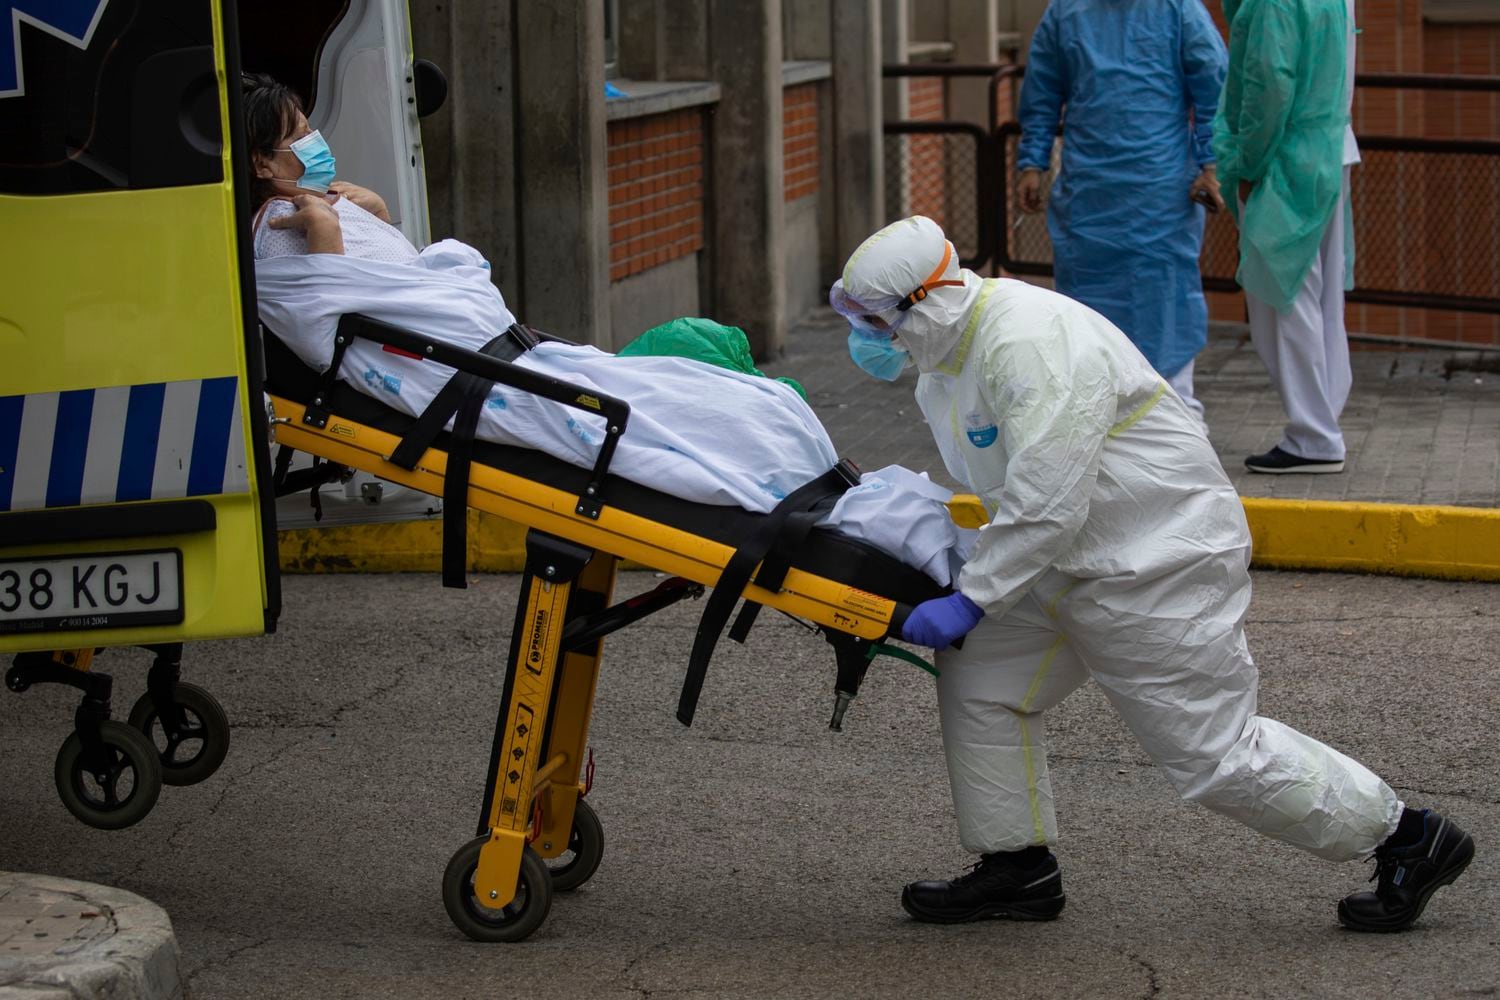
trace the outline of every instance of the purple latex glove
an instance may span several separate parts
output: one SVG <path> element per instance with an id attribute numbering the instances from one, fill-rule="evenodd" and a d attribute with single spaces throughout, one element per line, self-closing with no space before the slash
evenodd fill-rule
<path id="1" fill-rule="evenodd" d="M 959 591 L 947 596 L 926 601 L 916 607 L 903 625 L 902 638 L 907 642 L 942 650 L 963 637 L 977 625 L 985 612 Z"/>

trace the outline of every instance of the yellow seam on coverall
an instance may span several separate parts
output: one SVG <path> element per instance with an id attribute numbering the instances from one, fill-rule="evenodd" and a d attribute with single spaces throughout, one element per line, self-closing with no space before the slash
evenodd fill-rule
<path id="1" fill-rule="evenodd" d="M 1145 416 L 1159 401 L 1163 397 L 1168 387 L 1164 381 L 1158 387 L 1151 397 L 1127 417 L 1113 426 L 1107 433 L 1107 437 L 1115 437 L 1127 430 Z"/>
<path id="2" fill-rule="evenodd" d="M 952 360 L 947 364 L 939 367 L 937 371 L 944 374 L 957 375 L 961 372 L 978 325 L 990 295 L 998 283 L 996 279 L 984 279 L 979 297 L 973 308 Z"/>
<path id="3" fill-rule="evenodd" d="M 1057 607 L 1061 600 L 1075 587 L 1082 581 L 1075 579 L 1059 591 L 1047 605 L 1045 611 L 1047 615 L 1055 620 L 1057 616 Z M 1064 639 L 1067 637 L 1059 631 L 1059 636 Z"/>
<path id="4" fill-rule="evenodd" d="M 1028 729 L 1023 714 L 1029 714 L 1033 702 L 1058 653 L 1068 638 L 1059 630 L 1058 637 L 1045 653 L 1038 670 L 1021 703 L 1019 721 L 1022 730 L 1023 750 L 1027 772 L 1028 792 L 1035 834 L 1041 842 L 1046 843 L 1045 829 L 1041 814 L 1038 789 L 1036 784 L 1034 758 Z M 1058 604 L 1080 581 L 1074 580 L 1056 594 L 1044 609 L 1049 617 L 1055 619 Z"/>
<path id="5" fill-rule="evenodd" d="M 850 272 L 862 256 L 873 246 L 891 234 L 894 230 L 894 223 L 867 238 L 853 253 L 847 263 L 842 275 L 842 279 L 847 289 L 850 279 Z"/>
<path id="6" fill-rule="evenodd" d="M 953 361 L 937 370 L 941 373 L 955 375 L 960 373 L 988 298 L 997 283 L 994 279 L 985 279 L 982 283 L 980 294 L 971 312 L 970 317 L 955 352 Z M 961 441 L 961 430 L 957 414 L 957 397 L 950 403 L 950 416 L 951 432 L 955 440 Z"/>
<path id="7" fill-rule="evenodd" d="M 1066 641 L 1066 637 L 1060 634 L 1043 656 L 1037 673 L 1023 698 L 1017 717 L 1021 729 L 1022 745 L 1026 774 L 1029 801 L 1036 838 L 1041 843 L 1046 843 L 1046 833 L 1041 811 L 1033 748 L 1025 716 L 1030 713 L 1030 707 L 1062 646 Z"/>
<path id="8" fill-rule="evenodd" d="M 1046 843 L 1045 830 L 1041 814 L 1038 791 L 1036 782 L 1032 747 L 1027 724 L 1024 716 L 1018 715 L 1018 720 L 1021 730 L 1023 751 L 1029 800 L 1036 842 Z"/>

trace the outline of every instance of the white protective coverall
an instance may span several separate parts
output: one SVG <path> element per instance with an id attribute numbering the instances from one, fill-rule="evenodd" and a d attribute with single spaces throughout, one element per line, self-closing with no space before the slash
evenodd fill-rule
<path id="1" fill-rule="evenodd" d="M 1257 674 L 1242 627 L 1250 597 L 1250 538 L 1242 507 L 1198 421 L 1118 328 L 1077 301 L 1019 281 L 982 278 L 958 266 L 955 255 L 944 278 L 962 277 L 961 287 L 936 287 L 901 318 L 895 340 L 910 351 L 920 372 L 916 395 L 950 473 L 980 496 L 991 519 L 959 575 L 959 589 L 986 612 L 962 646 L 938 652 L 940 717 L 962 845 L 980 854 L 1056 842 L 1056 825 L 1043 741 L 1042 714 L 1091 676 L 1180 794 L 1272 836 L 1334 861 L 1364 856 L 1395 830 L 1403 805 L 1388 785 L 1353 759 L 1256 712 Z M 904 296 L 922 284 L 943 257 L 944 235 L 932 220 L 917 216 L 886 227 L 856 250 L 843 274 L 844 293 L 864 303 Z"/>

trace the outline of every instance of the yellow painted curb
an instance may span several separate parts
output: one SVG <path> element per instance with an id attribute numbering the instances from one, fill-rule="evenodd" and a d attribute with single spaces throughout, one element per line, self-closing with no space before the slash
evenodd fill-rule
<path id="1" fill-rule="evenodd" d="M 1449 506 L 1257 499 L 1243 499 L 1252 535 L 1254 565 L 1272 568 L 1319 569 L 1470 580 L 1500 581 L 1500 509 Z"/>
<path id="2" fill-rule="evenodd" d="M 438 572 L 441 567 L 442 523 L 440 519 L 287 530 L 279 532 L 278 542 L 281 571 L 291 573 L 341 572 Z M 524 569 L 524 526 L 472 509 L 468 513 L 468 567 L 474 572 L 515 572 Z"/>
<path id="3" fill-rule="evenodd" d="M 1455 579 L 1500 581 L 1500 509 L 1244 498 L 1244 504 L 1253 540 L 1253 564 L 1260 568 L 1317 569 Z M 281 531 L 279 541 L 281 567 L 284 572 L 437 572 L 441 562 L 441 521 L 431 520 Z M 475 572 L 517 572 L 524 567 L 524 527 L 472 509 L 469 513 L 468 565 Z M 975 528 L 988 520 L 976 496 L 959 494 L 949 505 L 956 524 Z"/>
<path id="4" fill-rule="evenodd" d="M 1252 536 L 1252 564 L 1261 568 L 1318 569 L 1470 580 L 1500 580 L 1500 509 L 1450 506 L 1242 498 Z M 982 506 L 974 495 L 956 495 L 949 506 L 955 522 L 964 527 L 977 527 L 988 521 Z"/>

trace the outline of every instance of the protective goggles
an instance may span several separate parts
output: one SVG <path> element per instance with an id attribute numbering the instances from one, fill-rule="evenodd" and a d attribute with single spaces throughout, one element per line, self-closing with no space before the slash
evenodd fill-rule
<path id="1" fill-rule="evenodd" d="M 951 259 L 953 251 L 951 244 L 945 240 L 943 255 L 936 268 L 916 289 L 904 296 L 869 300 L 857 300 L 847 294 L 841 279 L 834 284 L 829 293 L 829 304 L 856 329 L 887 338 L 900 326 L 910 308 L 925 299 L 931 289 L 946 286 L 963 286 L 961 279 L 940 280 Z"/>

